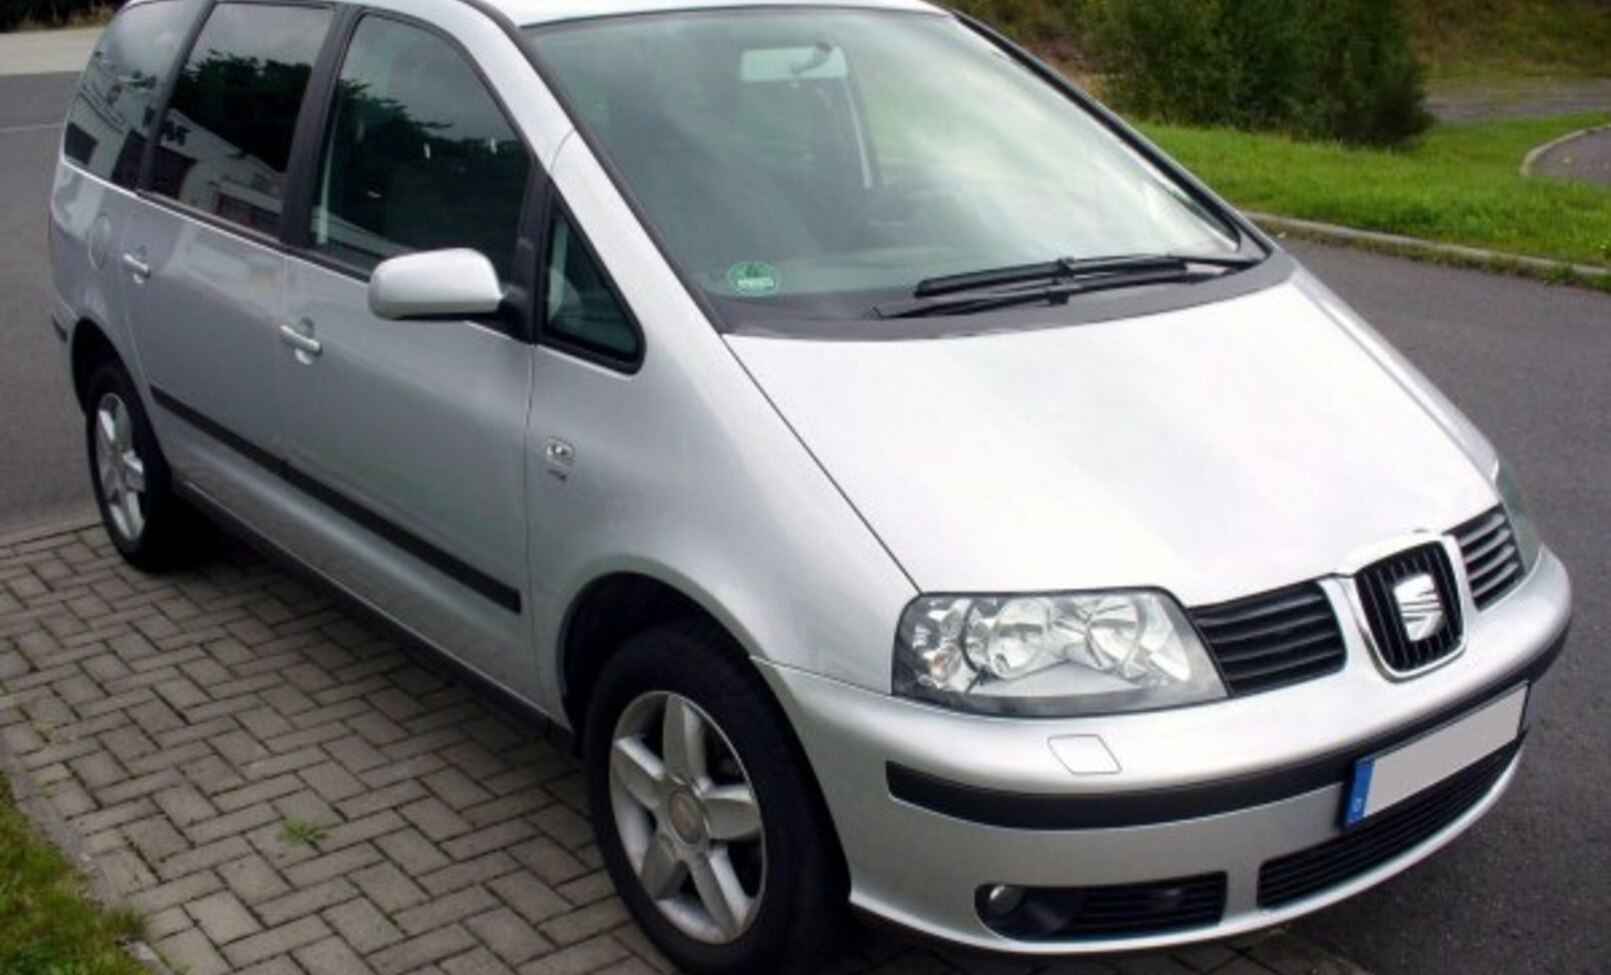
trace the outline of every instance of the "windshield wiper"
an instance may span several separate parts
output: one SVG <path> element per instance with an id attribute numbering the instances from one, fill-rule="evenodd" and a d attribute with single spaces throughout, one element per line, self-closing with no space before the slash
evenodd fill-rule
<path id="1" fill-rule="evenodd" d="M 1184 270 L 1191 264 L 1228 269 L 1242 269 L 1259 263 L 1263 258 L 1242 254 L 1212 254 L 1208 255 L 1170 253 L 1147 255 L 1127 255 L 1093 258 L 1062 258 L 1052 261 L 927 278 L 919 282 L 913 292 L 913 298 L 924 298 L 964 291 L 1038 281 L 1056 281 L 1109 274 L 1154 270 Z"/>
<path id="2" fill-rule="evenodd" d="M 882 319 L 966 314 L 1043 301 L 1061 303 L 1078 294 L 1155 284 L 1199 280 L 1204 267 L 1233 271 L 1253 266 L 1262 259 L 1245 255 L 1181 255 L 1169 254 L 1086 259 L 1070 259 L 927 279 L 917 285 L 912 299 L 878 305 L 872 311 Z M 1005 288 L 1001 286 L 1040 281 L 1047 282 L 1037 287 Z"/>

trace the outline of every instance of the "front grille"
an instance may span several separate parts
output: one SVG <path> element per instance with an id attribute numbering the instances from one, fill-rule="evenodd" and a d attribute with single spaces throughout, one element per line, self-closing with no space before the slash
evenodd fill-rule
<path id="1" fill-rule="evenodd" d="M 1520 551 L 1515 542 L 1513 532 L 1503 508 L 1497 507 L 1453 530 L 1461 551 L 1467 578 L 1475 605 L 1483 610 L 1501 598 L 1519 583 L 1524 575 Z"/>
<path id="2" fill-rule="evenodd" d="M 1322 844 L 1265 862 L 1260 871 L 1258 901 L 1261 908 L 1271 909 L 1295 902 L 1347 881 L 1405 854 L 1454 822 L 1488 795 L 1518 751 L 1514 744 L 1465 769 L 1444 782 L 1384 812 L 1346 834 Z"/>
<path id="3" fill-rule="evenodd" d="M 1255 693 L 1315 678 L 1341 669 L 1345 661 L 1345 647 L 1335 614 L 1321 586 L 1311 582 L 1230 602 L 1194 609 L 1190 613 L 1215 659 L 1232 694 Z"/>
<path id="4" fill-rule="evenodd" d="M 1220 873 L 1132 884 L 1073 888 L 1027 888 L 1021 903 L 1004 916 L 993 916 L 986 903 L 987 888 L 980 889 L 978 902 L 980 916 L 990 928 L 1005 936 L 1019 940 L 1130 938 L 1216 925 L 1223 919 L 1227 893 L 1227 874 Z"/>
<path id="5" fill-rule="evenodd" d="M 1359 573 L 1357 580 L 1361 601 L 1381 658 L 1392 670 L 1403 673 L 1420 669 L 1454 652 L 1459 645 L 1463 631 L 1461 613 L 1453 571 L 1446 553 L 1440 544 L 1432 543 L 1401 552 L 1373 564 Z M 1402 609 L 1394 595 L 1395 586 L 1423 574 L 1431 577 L 1443 616 L 1443 624 L 1423 639 L 1412 639 L 1407 631 Z"/>

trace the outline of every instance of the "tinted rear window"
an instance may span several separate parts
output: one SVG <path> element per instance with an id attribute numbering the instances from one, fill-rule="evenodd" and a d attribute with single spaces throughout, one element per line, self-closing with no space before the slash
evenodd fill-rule
<path id="1" fill-rule="evenodd" d="M 153 189 L 203 211 L 270 235 L 277 233 L 293 132 L 314 61 L 326 35 L 331 15 L 327 9 L 255 4 L 220 4 L 209 17 L 179 77 L 169 110 L 164 119 L 164 148 L 153 174 Z"/>
<path id="2" fill-rule="evenodd" d="M 135 185 L 155 109 L 155 102 L 201 6 L 198 0 L 157 0 L 128 8 L 115 18 L 100 40 L 83 75 L 66 123 L 62 150 L 67 157 L 96 175 L 130 188 Z"/>

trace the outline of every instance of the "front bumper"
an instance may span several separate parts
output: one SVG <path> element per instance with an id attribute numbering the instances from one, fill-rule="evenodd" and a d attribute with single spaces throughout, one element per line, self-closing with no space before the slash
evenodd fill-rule
<path id="1" fill-rule="evenodd" d="M 1395 683 L 1383 677 L 1356 627 L 1344 626 L 1349 661 L 1339 673 L 1302 684 L 1207 705 L 1148 713 L 1065 720 L 1004 719 L 960 714 L 782 668 L 763 666 L 805 747 L 834 820 L 852 875 L 852 902 L 875 915 L 953 942 L 1020 953 L 1059 954 L 1145 949 L 1219 938 L 1271 926 L 1350 896 L 1412 865 L 1455 837 L 1490 808 L 1515 774 L 1519 744 L 1415 807 L 1442 804 L 1432 811 L 1404 808 L 1415 827 L 1395 826 L 1396 846 L 1357 836 L 1352 846 L 1373 845 L 1374 857 L 1343 845 L 1339 815 L 1353 762 L 1472 711 L 1523 685 L 1530 688 L 1522 735 L 1535 719 L 1539 681 L 1561 647 L 1570 616 L 1570 588 L 1563 566 L 1547 551 L 1523 585 L 1468 623 L 1465 648 L 1454 662 L 1415 679 Z M 1200 898 L 1186 878 L 1216 884 L 1224 906 L 1175 916 L 1191 923 L 1118 925 L 1101 933 L 1005 934 L 983 920 L 980 893 L 996 883 L 1064 892 L 1061 903 L 1135 903 Z M 1098 774 L 1074 774 L 1049 743 L 1071 737 L 1098 740 L 1119 769 Z M 1320 871 L 1324 885 L 1280 898 L 1260 874 L 1293 865 L 1300 871 Z M 1336 606 L 1347 605 L 1341 582 L 1325 582 Z"/>

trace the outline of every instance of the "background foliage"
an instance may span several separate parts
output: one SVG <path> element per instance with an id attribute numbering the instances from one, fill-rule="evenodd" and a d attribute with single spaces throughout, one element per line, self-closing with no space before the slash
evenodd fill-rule
<path id="1" fill-rule="evenodd" d="M 1097 62 L 1107 71 L 1108 94 L 1125 109 L 1150 118 L 1177 123 L 1226 126 L 1374 144 L 1396 144 L 1424 130 L 1431 121 L 1422 109 L 1422 70 L 1416 56 L 1404 0 L 1089 0 L 1088 17 Z"/>

